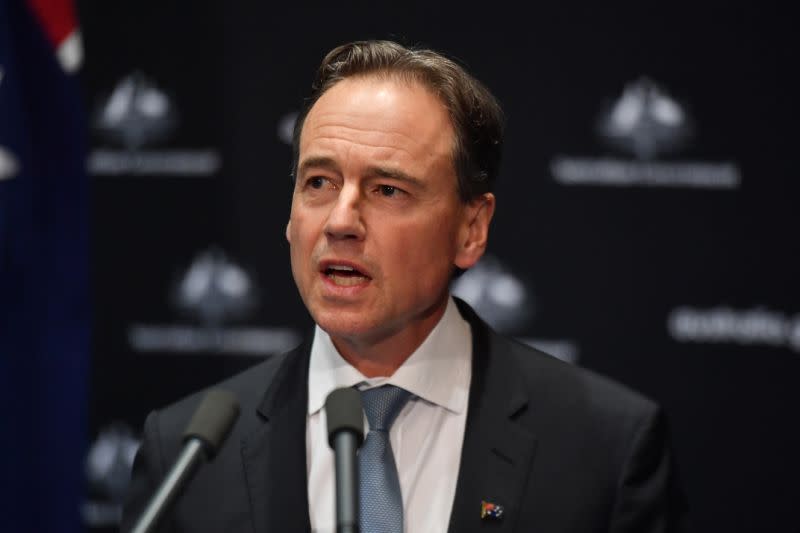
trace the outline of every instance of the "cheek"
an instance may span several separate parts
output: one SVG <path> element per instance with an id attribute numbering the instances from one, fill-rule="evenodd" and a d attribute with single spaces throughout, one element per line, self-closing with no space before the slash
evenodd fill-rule
<path id="1" fill-rule="evenodd" d="M 298 217 L 293 215 L 287 227 L 287 239 L 290 245 L 290 254 L 292 269 L 296 277 L 304 271 L 307 264 L 311 258 L 314 240 L 309 231 L 308 221 L 302 217 Z"/>
<path id="2" fill-rule="evenodd" d="M 391 269 L 396 279 L 402 279 L 413 286 L 425 291 L 431 290 L 448 281 L 455 257 L 455 232 L 449 225 L 435 221 L 425 224 L 394 225 L 393 235 L 381 240 L 383 244 L 379 251 L 380 256 L 391 257 Z M 445 217 L 438 220 L 447 220 Z"/>
<path id="3" fill-rule="evenodd" d="M 304 248 L 308 246 L 309 241 L 312 241 L 318 225 L 313 212 L 309 212 L 305 209 L 299 208 L 297 209 L 293 208 L 287 228 L 287 238 L 292 246 L 292 248 Z"/>

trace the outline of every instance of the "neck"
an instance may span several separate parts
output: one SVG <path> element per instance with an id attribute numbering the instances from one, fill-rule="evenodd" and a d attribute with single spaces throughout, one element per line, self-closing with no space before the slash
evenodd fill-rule
<path id="1" fill-rule="evenodd" d="M 441 319 L 448 304 L 449 295 L 443 303 L 435 307 L 419 320 L 394 333 L 374 339 L 367 339 L 339 336 L 331 336 L 331 340 L 343 359 L 365 376 L 369 378 L 376 377 L 390 377 L 421 345 Z"/>

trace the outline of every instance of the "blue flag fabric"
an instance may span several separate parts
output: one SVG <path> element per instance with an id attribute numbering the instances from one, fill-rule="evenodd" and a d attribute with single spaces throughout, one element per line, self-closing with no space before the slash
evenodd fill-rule
<path id="1" fill-rule="evenodd" d="M 88 226 L 88 181 L 85 170 L 86 136 L 81 94 L 77 78 L 64 72 L 54 56 L 54 49 L 25 3 L 16 0 L 0 0 L 0 532 L 62 532 L 82 531 L 80 511 L 84 487 L 83 461 L 87 440 L 87 388 L 90 357 L 90 328 Z"/>

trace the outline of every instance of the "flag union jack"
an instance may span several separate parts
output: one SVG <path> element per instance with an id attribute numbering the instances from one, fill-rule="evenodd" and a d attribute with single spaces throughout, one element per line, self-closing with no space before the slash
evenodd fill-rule
<path id="1" fill-rule="evenodd" d="M 83 49 L 81 35 L 77 21 L 73 0 L 26 0 L 27 5 L 37 18 L 44 32 L 54 49 L 58 61 L 64 70 L 71 73 L 76 71 L 80 68 L 83 58 Z"/>

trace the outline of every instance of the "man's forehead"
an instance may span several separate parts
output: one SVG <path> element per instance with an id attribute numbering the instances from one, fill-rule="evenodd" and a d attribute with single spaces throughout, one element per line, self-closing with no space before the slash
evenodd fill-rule
<path id="1" fill-rule="evenodd" d="M 333 102 L 339 106 L 353 105 L 358 106 L 366 104 L 392 106 L 412 100 L 420 105 L 425 105 L 436 110 L 438 114 L 447 115 L 446 107 L 436 94 L 423 83 L 394 76 L 386 76 L 368 75 L 350 77 L 343 79 L 335 84 L 323 93 L 312 107 L 309 114 L 313 114 L 315 110 Z"/>
<path id="2" fill-rule="evenodd" d="M 441 101 L 420 83 L 390 77 L 360 76 L 342 80 L 326 91 L 312 107 L 305 119 L 299 141 L 300 165 L 306 156 L 317 157 L 321 154 L 308 153 L 309 146 L 338 139 L 354 141 L 367 146 L 394 148 L 413 151 L 414 157 L 443 156 L 451 157 L 455 143 L 455 137 L 447 110 Z"/>

